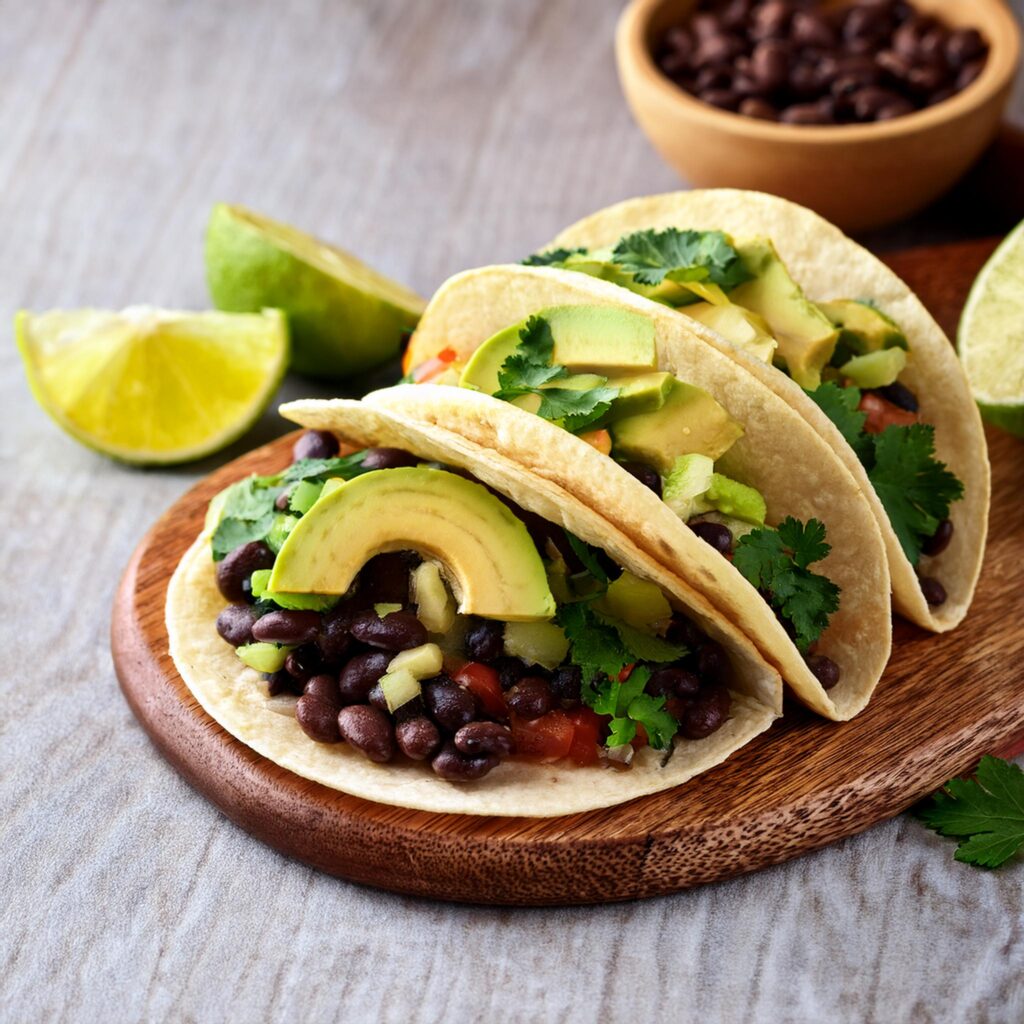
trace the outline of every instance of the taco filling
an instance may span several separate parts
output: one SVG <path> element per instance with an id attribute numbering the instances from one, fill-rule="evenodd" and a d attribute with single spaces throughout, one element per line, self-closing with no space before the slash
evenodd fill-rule
<path id="1" fill-rule="evenodd" d="M 790 376 L 835 424 L 863 466 L 890 521 L 903 553 L 918 573 L 922 593 L 932 608 L 944 604 L 947 592 L 940 579 L 920 567 L 922 556 L 932 560 L 949 546 L 953 533 L 949 506 L 963 496 L 962 482 L 935 456 L 934 427 L 919 420 L 917 395 L 900 379 L 915 356 L 900 325 L 868 295 L 813 303 L 807 298 L 768 237 L 737 238 L 718 230 L 684 230 L 670 228 L 629 232 L 611 246 L 592 249 L 554 249 L 529 257 L 524 264 L 576 271 L 611 282 L 696 319 L 754 358 L 770 363 Z"/>
<path id="2" fill-rule="evenodd" d="M 580 305 L 547 308 L 493 335 L 461 366 L 450 349 L 410 374 L 412 381 L 459 385 L 489 394 L 538 415 L 577 435 L 657 494 L 695 534 L 729 560 L 766 599 L 823 687 L 830 690 L 840 680 L 840 665 L 815 648 L 840 602 L 840 587 L 809 567 L 829 555 L 824 523 L 786 517 L 775 527 L 769 526 L 767 502 L 757 489 L 719 470 L 718 464 L 745 430 L 709 392 L 657 368 L 654 326 L 649 318 L 626 309 Z"/>
<path id="3" fill-rule="evenodd" d="M 619 567 L 606 553 L 474 479 L 468 471 L 422 460 L 404 449 L 378 447 L 338 454 L 338 442 L 331 433 L 310 431 L 297 444 L 297 460 L 280 474 L 242 479 L 212 500 L 207 520 L 218 590 L 227 603 L 216 619 L 216 631 L 257 677 L 275 710 L 294 715 L 310 744 L 346 744 L 374 762 L 418 762 L 454 783 L 480 779 L 506 759 L 629 768 L 636 752 L 647 746 L 670 758 L 676 745 L 707 738 L 729 722 L 734 701 L 731 662 L 724 649 L 673 607 L 659 586 Z"/>

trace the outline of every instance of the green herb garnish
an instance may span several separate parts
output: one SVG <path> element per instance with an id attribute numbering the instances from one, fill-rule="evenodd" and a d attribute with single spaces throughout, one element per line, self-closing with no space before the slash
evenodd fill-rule
<path id="1" fill-rule="evenodd" d="M 585 248 L 557 248 L 533 254 L 520 261 L 522 266 L 551 266 L 561 264 L 571 256 L 586 252 Z"/>
<path id="2" fill-rule="evenodd" d="M 622 269 L 632 274 L 639 284 L 657 285 L 666 280 L 681 283 L 706 281 L 728 290 L 751 278 L 738 252 L 722 231 L 702 231 L 668 228 L 662 231 L 652 230 L 637 231 L 620 239 L 613 250 L 612 261 Z"/>

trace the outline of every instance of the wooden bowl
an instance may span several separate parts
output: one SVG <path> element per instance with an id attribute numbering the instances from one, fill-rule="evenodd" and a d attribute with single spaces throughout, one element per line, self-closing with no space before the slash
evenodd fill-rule
<path id="1" fill-rule="evenodd" d="M 763 121 L 725 111 L 699 101 L 667 78 L 655 64 L 651 48 L 669 26 L 680 22 L 696 5 L 696 0 L 633 0 L 620 17 L 615 41 L 618 67 L 624 93 L 638 123 L 662 157 L 693 185 L 745 188 L 777 194 L 810 207 L 847 230 L 865 230 L 898 220 L 926 206 L 955 183 L 968 170 L 996 134 L 1019 61 L 1020 29 L 1003 0 L 914 0 L 918 10 L 939 15 L 947 25 L 977 27 L 991 47 L 982 75 L 963 91 L 933 107 L 885 122 L 835 126 L 795 126 Z"/>

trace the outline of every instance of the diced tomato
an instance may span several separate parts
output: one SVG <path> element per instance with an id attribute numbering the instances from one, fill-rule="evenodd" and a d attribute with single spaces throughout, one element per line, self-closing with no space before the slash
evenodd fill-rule
<path id="1" fill-rule="evenodd" d="M 610 455 L 612 446 L 610 433 L 604 429 L 600 429 L 581 433 L 577 436 L 582 440 L 589 444 L 604 455 Z"/>
<path id="2" fill-rule="evenodd" d="M 574 727 L 574 734 L 567 757 L 576 764 L 582 766 L 596 763 L 599 759 L 599 736 L 606 719 L 587 707 L 582 706 L 566 713 Z"/>
<path id="3" fill-rule="evenodd" d="M 629 663 L 619 673 L 617 678 L 620 683 L 626 682 L 629 678 L 632 672 L 635 667 L 635 663 Z"/>
<path id="4" fill-rule="evenodd" d="M 500 719 L 507 718 L 508 711 L 497 672 L 488 666 L 477 662 L 470 662 L 462 667 L 454 677 L 455 681 L 467 688 L 476 695 L 487 714 Z"/>
<path id="5" fill-rule="evenodd" d="M 444 373 L 455 360 L 457 354 L 452 348 L 445 348 L 435 356 L 422 363 L 412 371 L 414 383 L 424 383 Z"/>
<path id="6" fill-rule="evenodd" d="M 864 428 L 868 433 L 879 434 L 891 425 L 907 426 L 918 422 L 917 414 L 903 409 L 873 393 L 865 392 L 862 397 L 858 407 L 860 411 L 867 414 Z"/>
<path id="7" fill-rule="evenodd" d="M 637 723 L 636 728 L 636 733 L 631 743 L 635 751 L 649 744 L 649 739 L 645 728 L 641 723 Z"/>
<path id="8" fill-rule="evenodd" d="M 575 733 L 575 726 L 566 713 L 560 710 L 554 710 L 537 719 L 529 721 L 513 715 L 511 719 L 511 723 L 516 754 L 532 760 L 556 760 L 567 756 L 572 746 Z"/>

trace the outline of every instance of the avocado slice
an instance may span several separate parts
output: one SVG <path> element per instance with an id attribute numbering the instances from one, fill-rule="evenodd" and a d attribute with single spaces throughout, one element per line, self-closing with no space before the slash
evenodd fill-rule
<path id="1" fill-rule="evenodd" d="M 275 562 L 269 588 L 276 592 L 344 594 L 365 562 L 378 553 L 411 549 L 440 564 L 460 604 L 459 612 L 508 621 L 548 620 L 556 612 L 542 560 L 523 523 L 496 497 L 481 485 L 449 472 L 420 466 L 370 471 L 324 493 L 291 532 Z"/>
<path id="2" fill-rule="evenodd" d="M 763 362 L 770 363 L 778 345 L 765 319 L 760 315 L 733 303 L 723 305 L 701 302 L 686 307 L 684 313 L 714 330 L 735 346 Z"/>
<path id="3" fill-rule="evenodd" d="M 729 517 L 757 525 L 764 525 L 767 510 L 764 498 L 756 489 L 721 474 L 713 473 L 709 487 L 702 499 L 713 509 Z"/>
<path id="4" fill-rule="evenodd" d="M 868 389 L 884 387 L 895 382 L 907 364 L 907 353 L 900 348 L 878 350 L 854 357 L 840 367 L 840 373 L 852 380 L 854 384 L 863 389 Z"/>
<path id="5" fill-rule="evenodd" d="M 819 308 L 840 331 L 840 344 L 844 345 L 853 353 L 858 355 L 891 348 L 909 349 L 907 339 L 896 321 L 864 300 L 841 299 L 817 304 Z"/>
<path id="6" fill-rule="evenodd" d="M 674 378 L 663 406 L 658 410 L 616 420 L 609 426 L 617 457 L 648 463 L 664 475 L 669 472 L 678 456 L 696 452 L 715 460 L 722 456 L 743 433 L 743 428 L 711 395 L 699 388 Z"/>
<path id="7" fill-rule="evenodd" d="M 737 249 L 752 278 L 731 291 L 730 298 L 734 303 L 758 314 L 764 318 L 778 343 L 777 356 L 783 360 L 790 376 L 804 389 L 814 389 L 821 383 L 821 372 L 831 359 L 839 334 L 837 329 L 822 311 L 805 297 L 799 285 L 793 280 L 770 240 L 763 238 L 756 238 L 737 245 Z"/>

